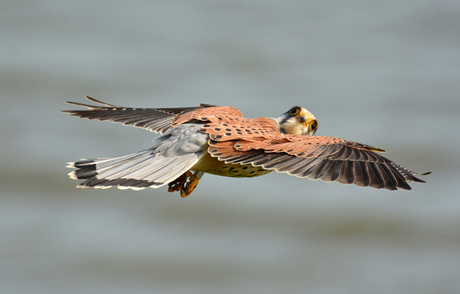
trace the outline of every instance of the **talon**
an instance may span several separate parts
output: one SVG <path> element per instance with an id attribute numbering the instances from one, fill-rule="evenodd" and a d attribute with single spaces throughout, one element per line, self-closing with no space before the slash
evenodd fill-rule
<path id="1" fill-rule="evenodd" d="M 171 192 L 180 191 L 183 187 L 186 182 L 187 178 L 187 173 L 191 173 L 190 172 L 186 172 L 173 181 L 168 184 L 169 188 L 168 187 L 168 192 Z"/>
<path id="2" fill-rule="evenodd" d="M 181 190 L 181 197 L 186 197 L 191 194 L 196 187 L 199 181 L 199 178 L 194 175 L 190 172 L 188 170 L 187 174 L 188 172 L 187 176 L 189 181 L 185 183 L 184 184 Z"/>
<path id="3" fill-rule="evenodd" d="M 187 171 L 176 179 L 168 184 L 169 185 L 168 192 L 171 192 L 180 191 L 181 197 L 186 197 L 191 194 L 196 187 L 199 181 L 200 175 L 199 177 L 195 176 L 192 172 L 188 171 Z"/>

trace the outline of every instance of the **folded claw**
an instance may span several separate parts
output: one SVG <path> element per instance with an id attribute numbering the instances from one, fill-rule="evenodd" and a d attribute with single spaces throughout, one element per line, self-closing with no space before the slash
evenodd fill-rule
<path id="1" fill-rule="evenodd" d="M 181 197 L 186 197 L 191 194 L 196 187 L 199 181 L 199 178 L 195 177 L 192 173 L 188 172 L 189 173 L 188 178 L 189 181 L 184 184 L 181 190 Z"/>
<path id="2" fill-rule="evenodd" d="M 183 187 L 187 179 L 187 173 L 191 173 L 188 171 L 187 172 L 183 174 L 173 181 L 168 184 L 169 188 L 168 187 L 168 192 L 171 192 L 180 191 Z"/>
<path id="3" fill-rule="evenodd" d="M 169 192 L 180 191 L 181 197 L 186 197 L 191 194 L 196 187 L 199 181 L 199 178 L 194 175 L 189 171 L 187 171 L 175 180 L 169 183 L 168 193 Z"/>

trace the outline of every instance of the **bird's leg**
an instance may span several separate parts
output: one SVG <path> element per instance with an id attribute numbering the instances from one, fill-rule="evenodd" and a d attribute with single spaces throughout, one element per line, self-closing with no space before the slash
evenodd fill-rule
<path id="1" fill-rule="evenodd" d="M 169 188 L 168 187 L 168 192 L 180 191 L 183 187 L 186 182 L 188 176 L 192 174 L 191 173 L 190 171 L 187 171 L 176 179 L 168 184 Z"/>
<path id="2" fill-rule="evenodd" d="M 199 180 L 200 180 L 204 173 L 202 172 L 196 171 L 193 175 L 189 170 L 187 173 L 186 171 L 187 177 L 189 181 L 185 183 L 184 184 L 181 190 L 181 197 L 186 197 L 191 194 L 198 184 Z"/>
<path id="3" fill-rule="evenodd" d="M 204 173 L 202 172 L 195 172 L 195 174 L 191 174 L 193 173 L 189 171 L 187 171 L 169 184 L 168 192 L 180 191 L 181 193 L 181 197 L 185 197 L 191 194 L 196 187 L 198 183 L 200 178 L 202 177 Z"/>

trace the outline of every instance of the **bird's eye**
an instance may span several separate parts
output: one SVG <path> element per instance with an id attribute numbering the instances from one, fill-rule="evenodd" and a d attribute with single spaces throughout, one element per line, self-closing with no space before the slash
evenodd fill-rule
<path id="1" fill-rule="evenodd" d="M 289 112 L 289 113 L 291 116 L 295 116 L 299 114 L 301 109 L 300 107 L 296 106 L 297 107 L 293 107 Z"/>
<path id="2" fill-rule="evenodd" d="M 312 132 L 315 132 L 318 127 L 318 124 L 316 120 L 314 120 L 310 123 L 309 127 Z"/>

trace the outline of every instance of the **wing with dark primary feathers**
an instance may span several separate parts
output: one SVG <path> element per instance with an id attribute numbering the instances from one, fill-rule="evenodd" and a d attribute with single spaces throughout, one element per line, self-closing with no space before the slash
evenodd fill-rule
<path id="1" fill-rule="evenodd" d="M 306 177 L 312 180 L 320 179 L 326 181 L 336 181 L 343 184 L 353 184 L 363 187 L 367 186 L 380 189 L 394 190 L 398 189 L 410 190 L 409 181 L 425 183 L 416 177 L 416 173 L 382 156 L 375 152 L 385 152 L 382 149 L 333 137 L 329 137 L 281 134 L 266 127 L 263 134 L 257 129 L 258 121 L 254 120 L 247 126 L 241 123 L 235 130 L 234 128 L 225 130 L 217 127 L 217 123 L 208 123 L 203 126 L 203 130 L 210 134 L 210 146 L 208 152 L 214 157 L 227 163 L 258 166 L 268 170 L 274 170 L 278 172 L 283 172 L 300 177 Z"/>
<path id="2" fill-rule="evenodd" d="M 215 105 L 201 104 L 197 107 L 165 108 L 134 108 L 122 107 L 103 102 L 93 98 L 85 96 L 88 100 L 100 105 L 92 105 L 67 101 L 70 104 L 87 108 L 90 110 L 66 110 L 61 112 L 69 113 L 73 116 L 81 118 L 94 119 L 101 121 L 109 121 L 146 129 L 152 132 L 163 133 L 170 128 L 174 119 L 178 114 L 182 114 L 199 109 L 211 107 Z"/>

